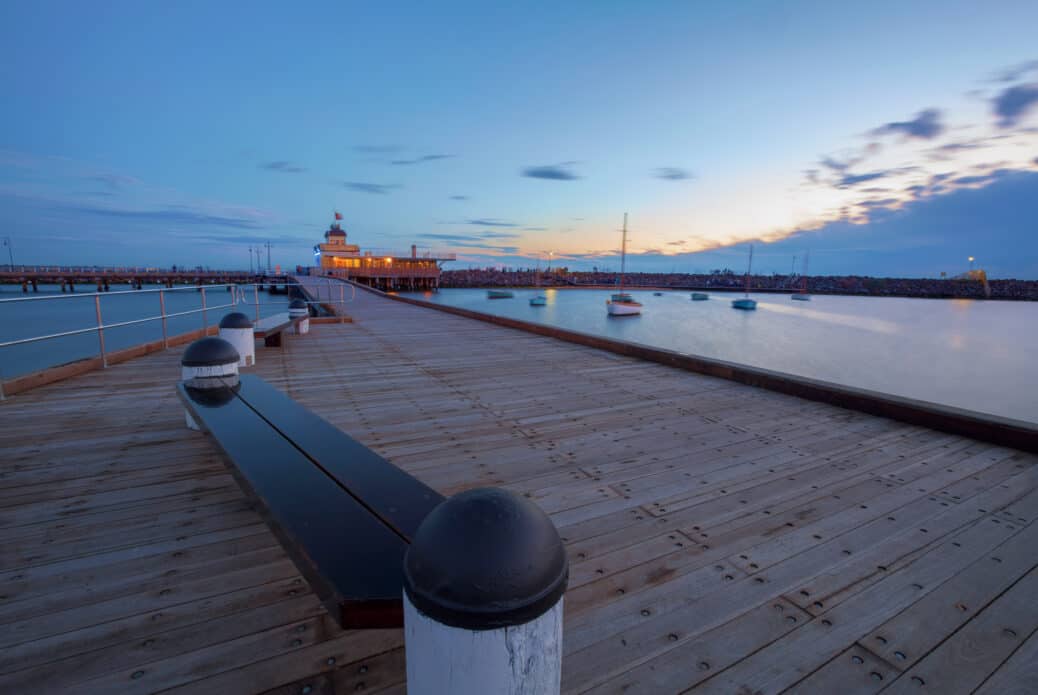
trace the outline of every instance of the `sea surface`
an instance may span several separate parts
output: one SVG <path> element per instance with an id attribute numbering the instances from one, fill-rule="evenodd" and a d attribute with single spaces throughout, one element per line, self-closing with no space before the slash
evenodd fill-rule
<path id="1" fill-rule="evenodd" d="M 32 337 L 62 333 L 84 328 L 95 328 L 97 324 L 94 293 L 82 291 L 62 294 L 59 286 L 39 285 L 39 292 L 23 294 L 19 285 L 0 285 L 0 343 Z M 96 330 L 86 333 L 0 348 L 0 380 L 98 355 L 100 344 Z M 161 316 L 160 295 L 158 286 L 145 285 L 141 291 L 131 290 L 128 285 L 99 295 L 102 320 L 105 325 Z M 104 330 L 105 350 L 110 352 L 163 338 L 162 321 L 153 320 Z M 210 326 L 217 325 L 224 314 L 240 310 L 255 321 L 256 315 L 255 294 L 251 287 L 245 290 L 246 303 L 228 308 L 234 295 L 223 286 L 206 289 L 206 310 L 204 321 Z M 194 288 L 179 287 L 163 291 L 167 314 L 201 309 L 202 293 Z M 203 313 L 191 313 L 167 319 L 167 332 L 170 337 L 203 327 Z M 288 297 L 260 291 L 258 295 L 260 317 L 287 311 Z M 30 298 L 26 301 L 7 301 L 23 298 Z"/>
<path id="2" fill-rule="evenodd" d="M 645 306 L 640 317 L 607 317 L 605 304 L 610 290 L 542 289 L 548 305 L 534 308 L 528 302 L 535 290 L 516 290 L 514 299 L 487 299 L 485 290 L 449 289 L 433 293 L 407 293 L 425 300 L 694 355 L 713 358 L 1038 423 L 1038 303 L 1030 302 L 830 296 L 814 295 L 809 302 L 791 301 L 789 294 L 750 294 L 758 303 L 756 311 L 733 310 L 730 300 L 743 294 L 712 292 L 709 300 L 692 302 L 688 291 L 667 291 L 656 297 L 651 290 L 630 292 Z"/>

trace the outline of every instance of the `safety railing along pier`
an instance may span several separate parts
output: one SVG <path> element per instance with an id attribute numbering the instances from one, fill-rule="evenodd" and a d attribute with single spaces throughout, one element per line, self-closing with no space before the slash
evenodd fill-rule
<path id="1" fill-rule="evenodd" d="M 260 290 L 273 284 L 265 283 L 233 284 L 234 283 L 133 290 L 121 292 L 105 292 L 24 296 L 0 300 L 0 321 L 5 320 L 4 308 L 26 302 L 48 302 L 93 299 L 95 324 L 83 328 L 35 335 L 0 342 L 0 401 L 6 397 L 4 391 L 3 355 L 6 348 L 92 333 L 97 334 L 98 350 L 95 356 L 100 357 L 102 368 L 108 368 L 108 352 L 105 342 L 105 332 L 113 329 L 161 321 L 163 349 L 169 349 L 169 320 L 178 317 L 201 314 L 201 327 L 203 331 L 209 328 L 208 312 L 224 309 L 236 309 L 252 308 L 257 322 L 261 317 Z M 308 282 L 278 281 L 276 286 L 295 287 L 300 289 L 307 306 L 338 307 L 337 315 L 341 315 L 343 306 L 354 299 L 356 290 L 352 285 L 335 279 L 317 277 Z M 116 299 L 122 296 L 139 296 L 146 294 L 156 294 L 160 313 L 139 318 L 104 323 L 100 299 Z M 200 307 L 178 311 L 167 311 L 166 298 L 168 294 L 193 291 L 200 293 Z M 209 305 L 208 298 L 213 291 L 222 289 L 230 294 L 230 301 Z"/>

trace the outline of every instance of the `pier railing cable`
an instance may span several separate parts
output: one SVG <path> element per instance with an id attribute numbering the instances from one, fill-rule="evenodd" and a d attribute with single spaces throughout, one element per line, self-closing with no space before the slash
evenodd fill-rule
<path id="1" fill-rule="evenodd" d="M 27 302 L 51 301 L 93 298 L 96 320 L 95 325 L 73 330 L 43 334 L 0 342 L 0 349 L 90 333 L 96 333 L 98 340 L 98 352 L 103 368 L 108 368 L 105 331 L 117 328 L 161 321 L 163 348 L 169 349 L 168 319 L 201 313 L 203 331 L 208 329 L 208 312 L 253 304 L 256 322 L 261 318 L 260 287 L 271 286 L 271 283 L 251 283 L 245 284 L 227 283 L 169 288 L 131 290 L 120 292 L 103 292 L 32 296 L 0 299 L 0 311 L 5 305 Z M 152 316 L 104 324 L 101 307 L 101 297 L 137 296 L 143 294 L 158 294 L 160 313 Z M 301 288 L 307 306 L 315 305 L 326 307 L 332 305 L 338 306 L 340 311 L 346 303 L 353 301 L 356 289 L 350 286 L 350 297 L 346 297 L 346 284 L 329 278 L 314 278 L 313 282 L 282 281 L 275 284 Z M 200 307 L 181 311 L 166 311 L 166 293 L 195 290 L 200 293 Z M 231 302 L 212 305 L 207 302 L 207 290 L 226 288 L 231 296 Z M 4 387 L 3 363 L 0 359 L 0 401 L 5 398 Z M 248 302 L 247 289 L 251 287 L 253 302 Z M 337 298 L 333 297 L 333 285 L 338 287 Z"/>

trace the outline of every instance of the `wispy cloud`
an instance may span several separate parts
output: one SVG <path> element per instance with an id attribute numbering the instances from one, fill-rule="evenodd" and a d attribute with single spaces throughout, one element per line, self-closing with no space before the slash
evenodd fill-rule
<path id="1" fill-rule="evenodd" d="M 519 226 L 518 224 L 504 221 L 494 218 L 482 218 L 480 219 L 471 219 L 466 221 L 466 224 L 477 226 L 492 227 L 515 227 Z"/>
<path id="2" fill-rule="evenodd" d="M 391 161 L 390 164 L 395 165 L 410 165 L 434 161 L 446 159 L 456 156 L 452 154 L 430 154 L 411 159 L 400 159 Z"/>
<path id="3" fill-rule="evenodd" d="M 258 165 L 260 169 L 284 173 L 303 173 L 307 170 L 288 161 L 274 161 Z"/>
<path id="4" fill-rule="evenodd" d="M 953 180 L 954 183 L 964 185 L 969 185 L 987 182 L 991 179 L 990 175 L 972 175 L 966 176 L 959 177 Z"/>
<path id="5" fill-rule="evenodd" d="M 975 139 L 975 140 L 951 142 L 932 148 L 927 151 L 928 158 L 935 160 L 947 160 L 959 153 L 983 148 L 986 144 L 984 139 Z"/>
<path id="6" fill-rule="evenodd" d="M 453 195 L 448 197 L 450 200 L 459 201 L 464 201 L 469 200 L 469 196 L 463 195 Z"/>
<path id="7" fill-rule="evenodd" d="M 944 132 L 944 127 L 940 120 L 941 112 L 936 109 L 930 108 L 919 112 L 913 120 L 887 123 L 873 130 L 870 134 L 877 136 L 900 134 L 907 138 L 932 139 Z"/>
<path id="8" fill-rule="evenodd" d="M 1038 104 L 1038 83 L 1018 85 L 1006 89 L 992 99 L 992 105 L 995 113 L 998 118 L 998 126 L 1003 129 L 1015 126 L 1023 116 Z"/>
<path id="9" fill-rule="evenodd" d="M 88 176 L 88 180 L 104 183 L 110 190 L 120 190 L 127 186 L 141 184 L 139 180 L 133 177 L 112 173 L 100 173 Z"/>
<path id="10" fill-rule="evenodd" d="M 403 149 L 398 145 L 389 144 L 387 145 L 361 145 L 353 146 L 352 150 L 359 153 L 370 154 L 384 154 L 397 152 Z"/>
<path id="11" fill-rule="evenodd" d="M 67 204 L 60 207 L 65 211 L 76 213 L 81 215 L 138 221 L 166 225 L 182 225 L 226 227 L 240 229 L 259 229 L 265 227 L 255 215 L 243 214 L 235 215 L 211 213 L 201 209 L 184 206 L 171 206 L 164 208 L 139 210 L 122 208 Z"/>
<path id="12" fill-rule="evenodd" d="M 370 194 L 377 194 L 382 195 L 403 187 L 399 184 L 382 184 L 367 182 L 344 182 L 344 187 L 350 190 Z"/>
<path id="13" fill-rule="evenodd" d="M 308 237 L 284 235 L 269 235 L 243 234 L 237 233 L 213 234 L 200 234 L 190 233 L 181 235 L 177 238 L 220 244 L 251 245 L 258 246 L 269 242 L 275 248 L 281 246 L 292 247 L 309 241 Z"/>
<path id="14" fill-rule="evenodd" d="M 825 168 L 831 171 L 841 173 L 854 166 L 862 161 L 862 157 L 852 157 L 845 159 L 838 159 L 834 156 L 825 156 L 818 162 Z"/>
<path id="15" fill-rule="evenodd" d="M 580 177 L 568 168 L 576 162 L 566 162 L 556 165 L 544 165 L 527 167 L 521 170 L 521 176 L 549 180 L 567 181 L 580 179 Z"/>
<path id="16" fill-rule="evenodd" d="M 876 171 L 862 174 L 847 174 L 840 178 L 837 187 L 843 188 L 857 185 L 865 182 L 879 179 L 888 176 L 889 172 L 885 171 Z"/>
<path id="17" fill-rule="evenodd" d="M 1027 75 L 1032 72 L 1038 73 L 1038 60 L 1030 60 L 1006 68 L 998 72 L 993 76 L 991 81 L 1005 83 L 1018 81 Z"/>
<path id="18" fill-rule="evenodd" d="M 459 234 L 423 233 L 416 235 L 418 238 L 449 242 L 461 248 L 476 249 L 483 249 L 493 251 L 497 254 L 509 254 L 518 252 L 518 247 L 512 246 L 501 246 L 493 243 L 493 239 L 517 237 L 518 235 L 487 232 L 480 234 Z"/>
<path id="19" fill-rule="evenodd" d="M 459 244 L 463 248 L 476 248 L 490 250 L 503 254 L 514 254 L 519 252 L 519 248 L 515 246 L 495 246 L 487 244 L 474 243 Z"/>
<path id="20" fill-rule="evenodd" d="M 674 181 L 687 180 L 695 178 L 692 173 L 682 168 L 674 167 L 661 167 L 654 170 L 653 176 L 660 179 Z"/>
<path id="21" fill-rule="evenodd" d="M 428 238 L 455 241 L 479 241 L 497 239 L 510 239 L 519 237 L 519 233 L 488 231 L 472 234 L 444 233 L 422 233 L 415 236 L 422 238 Z"/>
<path id="22" fill-rule="evenodd" d="M 469 241 L 479 238 L 473 235 L 450 234 L 436 233 L 420 233 L 415 235 L 418 238 L 434 239 L 446 241 Z"/>

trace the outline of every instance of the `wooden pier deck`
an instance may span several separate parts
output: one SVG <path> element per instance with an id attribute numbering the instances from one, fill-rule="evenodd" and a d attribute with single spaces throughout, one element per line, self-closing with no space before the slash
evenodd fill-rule
<path id="1" fill-rule="evenodd" d="M 565 692 L 854 693 L 1038 693 L 1038 456 L 357 293 L 351 324 L 320 325 L 276 348 L 259 348 L 256 372 L 393 462 L 446 494 L 481 485 L 504 485 L 528 495 L 551 514 L 571 554 L 571 582 L 566 597 L 563 680 Z M 28 392 L 0 404 L 0 692 L 352 693 L 405 691 L 401 630 L 342 631 L 333 623 L 232 479 L 210 440 L 186 429 L 174 391 L 181 351 L 177 348 Z"/>

